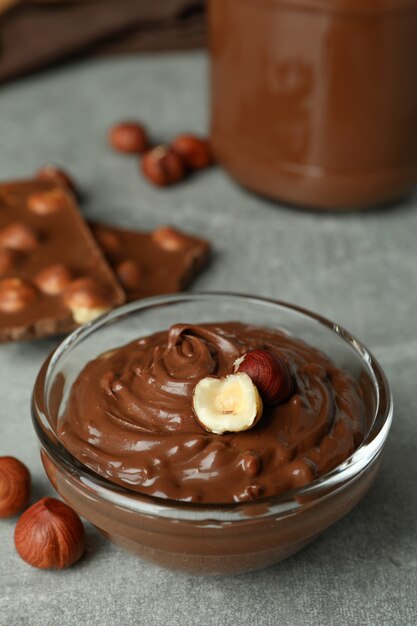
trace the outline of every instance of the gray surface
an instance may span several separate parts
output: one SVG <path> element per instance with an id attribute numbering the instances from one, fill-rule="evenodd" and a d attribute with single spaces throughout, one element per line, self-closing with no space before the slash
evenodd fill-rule
<path id="1" fill-rule="evenodd" d="M 219 253 L 211 268 L 194 284 L 194 289 L 232 290 L 277 297 L 303 305 L 340 322 L 365 342 L 381 362 L 392 385 L 396 403 L 395 419 L 382 470 L 373 488 L 360 506 L 302 553 L 269 570 L 230 578 L 204 579 L 171 572 L 139 560 L 106 542 L 88 525 L 88 549 L 85 557 L 75 568 L 59 573 L 33 571 L 15 555 L 12 539 L 14 521 L 0 522 L 0 626 L 70 624 L 222 625 L 247 624 L 410 626 L 417 623 L 417 528 L 416 478 L 417 474 L 416 365 L 417 339 L 417 200 L 387 210 L 358 215 L 319 215 L 277 207 L 245 193 L 216 168 L 166 192 L 152 189 L 137 174 L 136 160 L 118 157 L 105 148 L 105 131 L 111 122 L 126 115 L 145 119 L 158 138 L 168 138 L 182 130 L 206 130 L 206 63 L 202 54 L 192 54 L 97 61 L 72 65 L 5 87 L 0 96 L 1 149 L 0 178 L 25 177 L 45 161 L 56 161 L 70 168 L 89 195 L 84 208 L 89 216 L 147 229 L 168 222 L 208 235 Z M 52 492 L 42 470 L 29 415 L 29 399 L 35 374 L 54 341 L 0 347 L 0 454 L 18 455 L 31 468 L 35 486 L 34 499 Z"/>

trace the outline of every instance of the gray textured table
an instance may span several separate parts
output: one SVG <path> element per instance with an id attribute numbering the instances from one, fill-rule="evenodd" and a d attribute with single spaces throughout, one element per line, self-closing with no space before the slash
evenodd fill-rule
<path id="1" fill-rule="evenodd" d="M 43 162 L 54 161 L 69 167 L 88 194 L 84 209 L 87 216 L 145 229 L 166 222 L 209 236 L 218 252 L 211 268 L 194 285 L 194 289 L 243 291 L 288 300 L 318 311 L 346 326 L 372 349 L 385 369 L 393 389 L 396 404 L 394 424 L 380 476 L 362 504 L 307 549 L 279 565 L 265 571 L 229 578 L 208 579 L 173 573 L 141 561 L 105 541 L 88 525 L 88 552 L 79 564 L 62 573 L 42 572 L 30 568 L 17 557 L 12 544 L 14 521 L 0 522 L 0 626 L 24 625 L 182 625 L 326 625 L 412 626 L 417 623 L 417 418 L 416 380 L 417 376 L 417 199 L 389 209 L 358 215 L 323 215 L 291 210 L 255 198 L 234 185 L 223 172 L 216 168 L 166 192 L 153 189 L 138 176 L 136 161 L 122 158 L 106 150 L 105 135 L 108 124 L 126 115 L 146 120 L 158 139 L 165 139 L 182 130 L 206 130 L 206 59 L 201 53 L 82 62 L 3 87 L 0 97 L 1 179 L 29 176 Z M 15 454 L 30 466 L 34 481 L 34 499 L 52 493 L 41 466 L 29 414 L 29 400 L 35 373 L 55 341 L 0 346 L 0 454 Z"/>

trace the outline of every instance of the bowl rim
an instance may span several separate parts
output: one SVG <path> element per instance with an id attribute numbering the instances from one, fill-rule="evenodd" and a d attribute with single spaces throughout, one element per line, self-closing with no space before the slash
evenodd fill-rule
<path id="1" fill-rule="evenodd" d="M 379 363 L 365 345 L 343 327 L 322 316 L 303 307 L 280 300 L 236 292 L 208 291 L 204 292 L 184 292 L 147 298 L 123 305 L 78 328 L 65 338 L 50 354 L 44 362 L 37 376 L 32 394 L 31 409 L 33 425 L 41 446 L 50 458 L 70 475 L 79 477 L 86 489 L 109 502 L 142 514 L 195 521 L 200 520 L 217 520 L 222 522 L 249 519 L 253 517 L 293 513 L 306 503 L 310 504 L 318 498 L 325 498 L 356 478 L 378 457 L 385 443 L 392 423 L 393 413 L 393 400 L 388 381 Z M 256 305 L 275 306 L 297 314 L 321 325 L 336 334 L 354 350 L 367 368 L 373 383 L 373 390 L 375 394 L 375 409 L 372 425 L 358 448 L 342 463 L 332 470 L 304 486 L 273 496 L 269 496 L 246 502 L 218 503 L 207 503 L 183 501 L 149 495 L 121 486 L 98 474 L 83 464 L 54 436 L 54 442 L 46 433 L 42 423 L 43 418 L 47 419 L 50 431 L 54 431 L 44 409 L 47 405 L 47 392 L 54 369 L 62 357 L 85 338 L 102 328 L 118 322 L 131 314 L 148 309 L 177 303 L 226 298 L 248 302 Z"/>

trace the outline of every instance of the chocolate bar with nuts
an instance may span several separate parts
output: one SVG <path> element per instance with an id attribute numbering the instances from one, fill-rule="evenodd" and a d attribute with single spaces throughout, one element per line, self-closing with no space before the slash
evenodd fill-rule
<path id="1" fill-rule="evenodd" d="M 207 265 L 210 255 L 210 246 L 206 240 L 190 235 L 168 226 L 162 226 L 149 233 L 127 230 L 97 223 L 90 223 L 93 234 L 106 256 L 116 275 L 126 292 L 128 302 L 146 297 L 166 293 L 172 293 L 182 291 L 200 271 Z"/>
<path id="2" fill-rule="evenodd" d="M 125 301 L 125 295 L 91 233 L 80 215 L 73 195 L 52 181 L 32 180 L 0 184 L 0 341 L 20 340 L 66 332 Z"/>

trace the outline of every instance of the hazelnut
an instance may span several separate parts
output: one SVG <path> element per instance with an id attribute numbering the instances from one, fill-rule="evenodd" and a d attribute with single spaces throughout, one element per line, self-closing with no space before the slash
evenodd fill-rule
<path id="1" fill-rule="evenodd" d="M 0 281 L 0 311 L 7 313 L 15 313 L 25 308 L 36 299 L 36 290 L 30 283 L 19 278 L 5 278 Z"/>
<path id="2" fill-rule="evenodd" d="M 39 215 L 43 216 L 51 214 L 67 206 L 67 195 L 63 189 L 58 188 L 50 190 L 35 192 L 30 195 L 27 199 L 27 207 L 33 212 Z"/>
<path id="3" fill-rule="evenodd" d="M 261 485 L 257 483 L 253 483 L 246 486 L 243 491 L 239 493 L 234 495 L 234 500 L 237 502 L 241 502 L 252 501 L 259 498 L 263 495 L 264 490 Z"/>
<path id="4" fill-rule="evenodd" d="M 119 152 L 129 154 L 142 154 L 147 150 L 149 143 L 145 129 L 141 124 L 131 121 L 125 121 L 119 123 L 111 128 L 108 136 L 109 142 L 113 149 Z"/>
<path id="5" fill-rule="evenodd" d="M 234 372 L 244 372 L 249 376 L 257 387 L 264 401 L 268 404 L 276 404 L 284 402 L 292 392 L 292 380 L 288 366 L 283 359 L 275 357 L 265 350 L 253 350 L 236 360 L 234 367 Z"/>
<path id="6" fill-rule="evenodd" d="M 64 292 L 64 303 L 71 311 L 75 322 L 80 325 L 91 321 L 111 309 L 111 302 L 102 286 L 92 279 L 88 278 L 80 278 L 71 282 Z"/>
<path id="7" fill-rule="evenodd" d="M 94 235 L 100 246 L 107 252 L 112 252 L 117 251 L 120 247 L 120 241 L 117 236 L 113 233 L 109 231 L 100 229 L 94 229 Z"/>
<path id="8" fill-rule="evenodd" d="M 69 173 L 53 164 L 46 164 L 40 169 L 36 173 L 36 179 L 41 180 L 52 181 L 70 191 L 76 196 L 78 195 L 76 186 L 72 178 Z"/>
<path id="9" fill-rule="evenodd" d="M 10 271 L 18 262 L 20 257 L 19 253 L 15 250 L 4 248 L 0 248 L 0 274 L 4 274 Z"/>
<path id="10" fill-rule="evenodd" d="M 166 186 L 177 183 L 185 177 L 186 171 L 186 166 L 181 156 L 171 148 L 167 146 L 160 145 L 147 152 L 143 158 L 141 164 L 141 168 L 143 173 L 151 183 L 157 186 Z"/>
<path id="11" fill-rule="evenodd" d="M 54 498 L 45 497 L 26 510 L 19 519 L 15 528 L 14 538 L 16 550 L 22 559 L 34 567 L 42 569 L 60 569 L 67 568 L 79 559 L 84 551 L 85 543 L 84 527 L 77 513 L 64 503 Z"/>
<path id="12" fill-rule="evenodd" d="M 195 387 L 193 398 L 193 407 L 197 420 L 207 431 L 217 434 L 222 434 L 228 432 L 238 432 L 250 429 L 257 423 L 262 414 L 262 401 L 256 387 L 248 375 L 244 373 L 237 373 L 222 378 L 208 377 L 201 379 Z"/>
<path id="13" fill-rule="evenodd" d="M 63 292 L 72 280 L 72 275 L 69 269 L 64 264 L 56 264 L 47 267 L 38 273 L 35 278 L 34 281 L 38 288 L 44 293 L 48 295 L 57 295 Z"/>
<path id="14" fill-rule="evenodd" d="M 182 158 L 188 168 L 194 170 L 204 169 L 212 163 L 212 154 L 210 145 L 208 140 L 204 139 L 192 134 L 182 134 L 175 138 L 171 145 L 171 146 Z"/>
<path id="15" fill-rule="evenodd" d="M 187 241 L 183 234 L 175 229 L 169 226 L 161 226 L 153 231 L 151 236 L 154 242 L 167 251 L 173 252 L 181 250 L 187 245 Z"/>
<path id="16" fill-rule="evenodd" d="M 6 248 L 11 248 L 9 249 L 25 252 L 33 251 L 38 245 L 38 237 L 33 229 L 21 222 L 14 222 L 0 230 L 0 245 Z"/>
<path id="17" fill-rule="evenodd" d="M 26 466 L 17 459 L 13 457 L 6 456 L 0 458 L 0 518 L 11 517 L 19 513 L 27 505 L 30 495 L 30 474 Z"/>
<path id="18" fill-rule="evenodd" d="M 124 288 L 128 290 L 134 290 L 139 289 L 142 283 L 143 275 L 143 270 L 140 264 L 133 260 L 128 259 L 118 264 L 116 268 L 116 272 L 117 276 L 121 283 Z"/>
<path id="19" fill-rule="evenodd" d="M 248 476 L 253 477 L 257 476 L 260 472 L 262 467 L 262 463 L 260 457 L 254 451 L 247 450 L 242 456 L 241 461 L 241 465 L 243 470 Z"/>
<path id="20" fill-rule="evenodd" d="M 315 472 L 314 472 L 311 464 L 305 459 L 298 458 L 291 462 L 288 466 L 287 471 L 289 472 L 291 479 L 291 488 L 295 489 L 301 487 L 310 483 L 314 480 L 315 476 Z"/>

